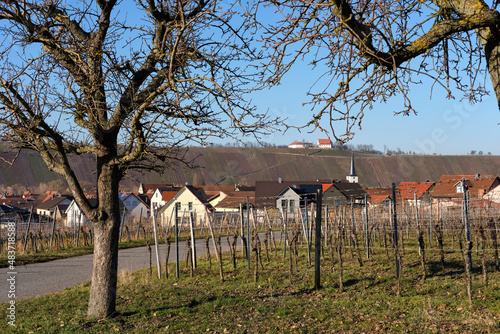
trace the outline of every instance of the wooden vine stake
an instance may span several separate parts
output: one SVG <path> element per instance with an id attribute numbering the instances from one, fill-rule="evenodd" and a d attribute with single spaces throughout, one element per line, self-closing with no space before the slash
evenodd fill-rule
<path id="1" fill-rule="evenodd" d="M 322 190 L 321 188 L 317 190 L 316 202 L 316 207 L 317 211 L 316 218 L 315 242 L 315 283 L 314 288 L 317 290 L 321 288 L 320 272 L 321 248 L 321 235 L 322 201 Z"/>
<path id="2" fill-rule="evenodd" d="M 219 249 L 217 243 L 215 239 L 215 237 L 212 224 L 212 217 L 209 216 L 208 222 L 209 224 L 209 228 L 214 247 L 219 265 L 220 279 L 222 283 L 224 281 L 223 270 L 223 266 L 220 252 L 217 250 Z"/>
<path id="3" fill-rule="evenodd" d="M 166 242 L 166 252 L 165 269 L 165 277 L 168 278 L 168 266 L 170 253 L 171 243 L 170 237 L 167 237 Z"/>
<path id="4" fill-rule="evenodd" d="M 491 218 L 490 218 L 489 222 L 488 227 L 490 231 L 490 235 L 492 242 L 492 246 L 494 253 L 495 264 L 495 268 L 497 271 L 500 270 L 500 265 L 498 247 L 498 233 L 497 233 L 495 221 Z"/>
<path id="5" fill-rule="evenodd" d="M 425 281 L 427 277 L 426 275 L 426 271 L 425 250 L 425 244 L 419 220 L 418 210 L 418 206 L 417 195 L 415 191 L 414 195 L 415 213 L 415 214 L 417 229 L 417 237 L 419 248 L 420 257 L 421 261 L 421 265 L 423 274 L 422 279 Z"/>
<path id="6" fill-rule="evenodd" d="M 233 238 L 232 244 L 231 244 L 230 248 L 232 248 L 232 256 L 233 266 L 235 270 L 237 266 L 236 261 L 236 247 L 237 243 L 238 235 L 236 232 Z"/>
<path id="7" fill-rule="evenodd" d="M 155 243 L 155 248 L 156 258 L 158 273 L 158 278 L 161 279 L 161 266 L 159 250 L 159 244 L 157 227 L 156 222 L 156 215 L 153 209 L 153 224 Z"/>
<path id="8" fill-rule="evenodd" d="M 152 254 L 151 248 L 151 244 L 150 246 L 149 240 L 147 240 L 147 244 L 149 256 L 149 262 L 150 276 L 152 276 L 152 259 L 151 252 Z"/>
<path id="9" fill-rule="evenodd" d="M 395 187 L 396 189 L 395 183 L 392 183 L 392 204 L 393 212 L 392 210 L 393 216 L 393 240 L 395 255 L 396 278 L 398 282 L 397 290 L 397 294 L 400 298 L 401 294 L 401 290 L 400 267 L 400 257 L 398 247 L 398 230 L 397 219 L 396 194 Z"/>
<path id="10" fill-rule="evenodd" d="M 486 227 L 484 223 L 482 221 L 479 231 L 480 238 L 481 256 L 482 271 L 483 283 L 486 286 L 488 286 L 488 277 L 486 261 L 486 242 L 485 227 Z"/>
<path id="11" fill-rule="evenodd" d="M 212 265 L 210 249 L 209 244 L 210 238 L 207 236 L 205 240 L 206 252 L 206 258 L 209 263 L 209 270 L 213 269 L 212 268 Z"/>
<path id="12" fill-rule="evenodd" d="M 463 239 L 459 238 L 459 244 L 463 259 L 465 268 L 466 278 L 466 288 L 468 299 L 470 306 L 472 303 L 472 283 L 471 264 L 469 260 L 470 256 L 471 256 L 472 246 L 472 242 L 468 241 L 469 242 L 466 242 L 465 250 L 463 246 L 462 240 Z"/>
<path id="13" fill-rule="evenodd" d="M 442 221 L 441 220 L 439 220 L 435 227 L 435 231 L 437 239 L 438 245 L 440 262 L 442 267 L 443 272 L 445 269 L 445 257 L 443 237 L 442 225 L 443 225 Z"/>

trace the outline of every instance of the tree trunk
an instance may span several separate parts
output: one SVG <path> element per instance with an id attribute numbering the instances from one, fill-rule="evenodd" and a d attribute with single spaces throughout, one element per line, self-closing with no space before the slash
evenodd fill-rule
<path id="1" fill-rule="evenodd" d="M 119 218 L 116 222 L 111 221 L 104 226 L 94 226 L 94 250 L 92 280 L 87 316 L 91 318 L 103 318 L 111 316 L 115 312 L 116 302 L 117 273 L 118 255 Z"/>
<path id="2" fill-rule="evenodd" d="M 497 100 L 497 103 L 500 109 L 500 35 L 497 29 L 487 28 L 478 31 L 479 40 L 483 47 L 485 53 L 487 66 L 488 66 L 488 71 Z"/>
<path id="3" fill-rule="evenodd" d="M 111 167 L 101 160 L 103 159 L 98 157 L 97 171 L 98 169 L 98 181 L 97 185 L 99 206 L 94 210 L 86 212 L 87 217 L 91 218 L 93 224 L 94 240 L 94 250 L 92 280 L 87 316 L 91 318 L 103 318 L 108 317 L 115 313 L 117 280 L 118 256 L 119 231 L 120 227 L 120 216 L 118 192 L 118 186 L 121 175 L 117 167 Z"/>

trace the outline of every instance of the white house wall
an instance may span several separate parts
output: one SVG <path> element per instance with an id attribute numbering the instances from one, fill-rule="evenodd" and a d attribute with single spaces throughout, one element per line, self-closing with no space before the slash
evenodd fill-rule
<path id="1" fill-rule="evenodd" d="M 185 219 L 189 219 L 190 212 L 189 209 L 189 203 L 192 203 L 192 210 L 195 214 L 195 224 L 200 225 L 206 222 L 208 218 L 207 215 L 207 211 L 205 205 L 199 201 L 197 197 L 192 194 L 187 188 L 183 188 L 161 211 L 160 217 L 160 221 L 162 224 L 166 224 L 174 219 L 170 220 L 170 216 L 174 214 L 175 203 L 182 203 L 178 212 L 178 216 L 181 217 L 184 213 Z"/>
<path id="2" fill-rule="evenodd" d="M 147 207 L 144 203 L 140 202 L 138 202 L 140 203 L 136 206 L 132 208 L 127 208 L 128 212 L 129 210 L 129 215 L 133 217 L 138 217 L 142 215 L 143 218 L 147 218 L 148 216 L 148 209 Z"/>
<path id="3" fill-rule="evenodd" d="M 68 227 L 82 226 L 85 224 L 90 224 L 90 222 L 88 218 L 84 215 L 82 213 L 80 209 L 76 204 L 77 203 L 73 201 L 70 205 L 66 211 L 67 218 L 66 220 L 66 224 L 64 224 Z"/>
<path id="4" fill-rule="evenodd" d="M 165 201 L 162 200 L 162 192 L 158 189 L 156 189 L 156 190 L 151 198 L 151 215 L 154 209 L 155 213 L 158 210 L 164 205 L 166 204 Z"/>
<path id="5" fill-rule="evenodd" d="M 498 203 L 500 203 L 500 186 L 497 186 L 486 194 L 483 198 L 483 199 Z"/>
<path id="6" fill-rule="evenodd" d="M 300 207 L 300 196 L 292 190 L 288 190 L 282 195 L 278 197 L 276 203 L 276 207 L 281 210 L 281 209 L 285 210 L 285 208 L 282 208 L 282 201 L 285 200 L 287 201 L 287 205 L 288 209 L 293 211 Z M 290 201 L 293 201 L 294 205 L 292 206 L 290 205 Z"/>

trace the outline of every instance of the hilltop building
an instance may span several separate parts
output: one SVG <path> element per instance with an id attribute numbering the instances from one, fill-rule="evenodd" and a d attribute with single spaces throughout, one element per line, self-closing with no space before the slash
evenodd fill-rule
<path id="1" fill-rule="evenodd" d="M 333 142 L 329 139 L 319 139 L 318 138 L 316 146 L 311 143 L 298 142 L 294 142 L 288 145 L 288 148 L 296 149 L 309 148 L 314 148 L 314 147 L 322 149 L 330 149 L 334 147 Z"/>
<path id="2" fill-rule="evenodd" d="M 317 147 L 320 148 L 325 149 L 329 149 L 333 148 L 333 144 L 331 140 L 329 139 L 318 139 L 317 142 Z"/>
<path id="3" fill-rule="evenodd" d="M 309 148 L 313 147 L 313 144 L 309 143 L 297 142 L 293 142 L 287 147 L 295 149 L 305 148 Z"/>

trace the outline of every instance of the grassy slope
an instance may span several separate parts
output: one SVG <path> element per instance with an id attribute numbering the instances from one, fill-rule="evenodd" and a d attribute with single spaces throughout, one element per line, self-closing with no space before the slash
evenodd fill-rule
<path id="1" fill-rule="evenodd" d="M 181 264 L 181 278 L 177 281 L 171 263 L 169 279 L 157 279 L 155 272 L 151 277 L 148 270 L 124 274 L 119 277 L 117 309 L 118 313 L 114 318 L 103 320 L 88 320 L 85 316 L 89 291 L 89 283 L 58 293 L 16 302 L 17 326 L 14 330 L 7 325 L 6 303 L 0 307 L 0 332 L 37 333 L 93 333 L 102 332 L 155 333 L 160 332 L 177 333 L 255 333 L 333 333 L 396 333 L 407 332 L 430 333 L 500 332 L 500 272 L 489 272 L 489 286 L 482 285 L 477 260 L 473 280 L 473 303 L 469 306 L 464 287 L 464 273 L 457 252 L 446 254 L 447 268 L 443 271 L 435 261 L 438 255 L 429 252 L 429 272 L 427 281 L 422 281 L 418 256 L 414 245 L 407 245 L 403 261 L 402 297 L 397 297 L 392 258 L 379 249 L 361 267 L 348 253 L 344 254 L 344 292 L 339 292 L 337 263 L 333 263 L 327 250 L 322 267 L 322 290 L 313 291 L 314 267 L 307 265 L 307 254 L 302 250 L 299 259 L 299 265 L 290 278 L 288 258 L 283 259 L 282 251 L 271 252 L 271 262 L 263 255 L 264 270 L 260 270 L 258 280 L 254 282 L 253 269 L 248 271 L 245 259 L 239 258 L 236 270 L 225 253 L 225 282 L 220 282 L 216 263 L 213 259 L 212 270 L 206 261 L 200 261 L 193 278 Z"/>
<path id="2" fill-rule="evenodd" d="M 151 173 L 142 174 L 130 172 L 122 183 L 129 189 L 136 189 L 139 182 L 159 183 L 163 182 L 199 184 L 232 184 L 236 183 L 253 184 L 258 180 L 276 180 L 280 177 L 289 180 L 344 179 L 349 170 L 351 153 L 346 151 L 308 149 L 296 150 L 284 148 L 244 148 L 222 147 L 206 148 L 192 147 L 187 151 L 186 158 L 193 161 L 199 168 L 192 170 L 180 165 L 174 166 L 162 175 Z M 500 174 L 500 156 L 383 156 L 355 153 L 356 170 L 361 184 L 367 187 L 382 186 L 389 186 L 392 182 L 438 180 L 442 174 Z M 41 182 L 48 182 L 59 177 L 48 171 L 40 158 L 31 153 L 23 153 L 11 169 L 4 163 L 0 163 L 0 184 L 10 185 L 17 183 L 33 186 Z M 80 158 L 72 164 L 76 167 L 76 175 L 83 180 L 90 181 L 95 177 L 91 160 L 87 158 Z"/>

